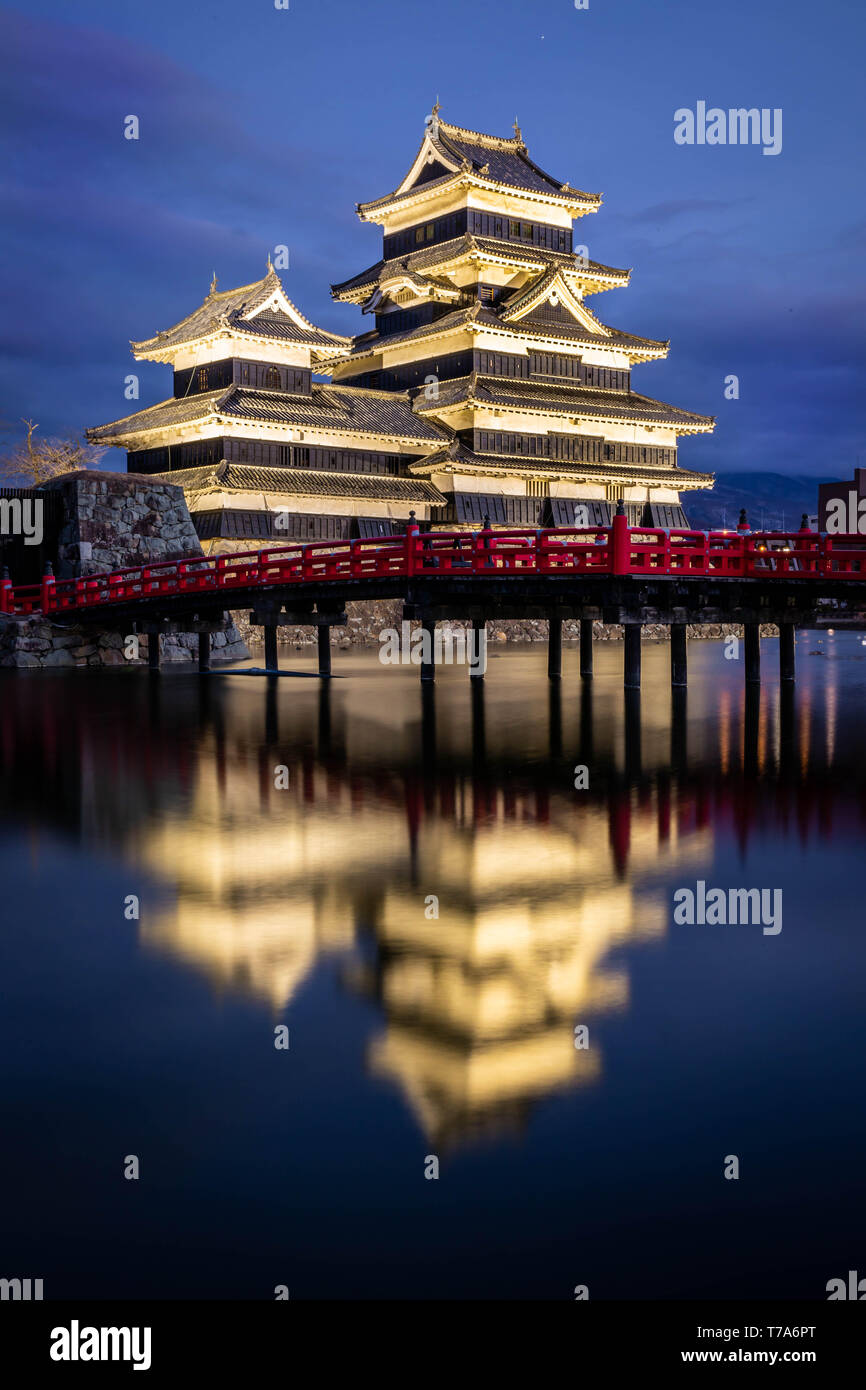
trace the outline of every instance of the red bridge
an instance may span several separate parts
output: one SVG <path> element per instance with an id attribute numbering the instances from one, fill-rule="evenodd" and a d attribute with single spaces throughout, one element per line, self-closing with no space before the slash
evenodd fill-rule
<path id="1" fill-rule="evenodd" d="M 7 578 L 0 582 L 0 613 L 24 617 L 38 615 L 140 631 L 195 630 L 208 639 L 222 610 L 250 606 L 253 620 L 264 627 L 268 670 L 276 670 L 276 626 L 308 623 L 320 629 L 320 674 L 330 674 L 329 627 L 345 621 L 344 604 L 352 599 L 403 598 L 405 615 L 432 629 L 440 619 L 470 619 L 478 629 L 489 619 L 544 617 L 550 622 L 549 674 L 556 679 L 561 673 L 561 622 L 567 618 L 581 620 L 581 675 L 592 675 L 591 622 L 599 619 L 625 625 L 626 686 L 640 685 L 640 628 L 647 621 L 671 626 L 673 684 L 685 684 L 685 630 L 688 623 L 739 622 L 745 627 L 747 680 L 759 679 L 759 624 L 779 624 L 783 678 L 793 678 L 794 627 L 866 624 L 866 538 L 855 535 L 830 536 L 813 533 L 753 533 L 629 528 L 625 515 L 616 515 L 611 527 L 420 533 L 413 527 L 406 536 L 286 545 L 254 551 L 155 563 L 82 578 L 58 579 L 46 573 L 40 585 L 13 586 Z M 422 665 L 422 679 L 432 679 L 432 667 Z"/>

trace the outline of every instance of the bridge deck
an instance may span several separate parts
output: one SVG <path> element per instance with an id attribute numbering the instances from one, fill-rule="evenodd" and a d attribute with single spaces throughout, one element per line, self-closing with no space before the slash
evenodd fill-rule
<path id="1" fill-rule="evenodd" d="M 866 585 L 866 538 L 855 535 L 666 531 L 630 527 L 618 516 L 611 527 L 419 533 L 398 537 L 287 545 L 246 552 L 156 563 L 82 578 L 56 580 L 48 574 L 40 585 L 14 586 L 6 579 L 0 587 L 0 612 L 13 615 L 92 614 L 113 607 L 151 611 L 189 610 L 191 598 L 198 609 L 210 597 L 235 608 L 269 591 L 292 589 L 301 599 L 328 592 L 356 598 L 392 597 L 406 591 L 406 581 L 420 581 L 453 591 L 464 580 L 467 591 L 505 580 L 518 600 L 520 581 L 536 581 L 524 589 L 527 600 L 586 593 L 585 580 L 759 581 L 763 585 L 795 580 L 808 583 L 817 591 L 853 582 Z"/>

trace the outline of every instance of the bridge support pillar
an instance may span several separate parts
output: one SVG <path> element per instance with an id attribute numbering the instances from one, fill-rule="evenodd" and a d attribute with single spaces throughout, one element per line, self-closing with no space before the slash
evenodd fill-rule
<path id="1" fill-rule="evenodd" d="M 150 670 L 158 672 L 160 668 L 160 637 L 157 631 L 152 631 L 147 634 L 148 638 L 148 665 Z"/>
<path id="2" fill-rule="evenodd" d="M 318 675 L 323 676 L 331 676 L 331 655 L 330 626 L 322 625 L 317 628 L 318 652 Z"/>
<path id="3" fill-rule="evenodd" d="M 548 679 L 557 680 L 561 679 L 562 669 L 562 620 L 559 614 L 552 611 L 549 616 L 548 623 Z"/>
<path id="4" fill-rule="evenodd" d="M 422 619 L 422 628 L 425 635 L 425 639 L 422 649 L 422 658 L 425 654 L 425 648 L 431 660 L 422 662 L 420 668 L 420 678 L 422 683 L 432 683 L 435 679 L 435 621 L 427 619 Z"/>
<path id="5" fill-rule="evenodd" d="M 279 670 L 279 663 L 277 647 L 277 626 L 272 623 L 264 624 L 265 666 L 267 670 L 275 672 Z"/>
<path id="6" fill-rule="evenodd" d="M 756 623 L 745 623 L 744 628 L 745 677 L 746 683 L 760 683 L 761 678 L 760 665 L 760 626 Z"/>
<path id="7" fill-rule="evenodd" d="M 477 659 L 469 662 L 469 670 L 470 678 L 474 680 L 480 680 L 484 678 L 486 662 L 483 658 L 483 646 L 486 641 L 486 619 L 476 617 L 473 621 L 474 647 L 474 652 Z"/>
<path id="8" fill-rule="evenodd" d="M 629 623 L 624 626 L 624 685 L 627 690 L 639 690 L 641 683 L 641 625 L 637 623 Z"/>
<path id="9" fill-rule="evenodd" d="M 211 642 L 211 636 L 209 632 L 203 630 L 198 632 L 198 669 L 200 673 L 204 673 L 209 672 L 210 668 Z"/>
<path id="10" fill-rule="evenodd" d="M 685 687 L 687 683 L 687 625 L 683 623 L 672 623 L 670 629 L 671 653 L 671 687 Z"/>
<path id="11" fill-rule="evenodd" d="M 792 623 L 779 623 L 779 646 L 780 678 L 782 682 L 795 680 L 795 631 Z"/>
<path id="12" fill-rule="evenodd" d="M 580 622 L 580 675 L 582 679 L 592 679 L 593 675 L 593 620 L 584 618 Z"/>

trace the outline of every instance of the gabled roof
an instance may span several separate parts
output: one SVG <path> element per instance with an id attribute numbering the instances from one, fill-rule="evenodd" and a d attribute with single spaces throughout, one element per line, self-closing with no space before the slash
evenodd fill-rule
<path id="1" fill-rule="evenodd" d="M 437 400 L 427 400 L 422 389 L 415 397 L 414 408 L 420 414 L 435 414 L 452 407 L 467 404 L 542 414 L 562 415 L 574 418 L 610 419 L 672 428 L 678 433 L 712 432 L 715 425 L 715 417 L 696 414 L 633 392 L 615 392 L 577 386 L 555 385 L 529 380 L 519 380 L 473 374 L 465 377 L 439 383 Z"/>
<path id="2" fill-rule="evenodd" d="M 131 343 L 135 358 L 169 360 L 179 348 L 220 333 L 249 335 L 299 343 L 310 348 L 326 350 L 329 356 L 337 355 L 351 342 L 348 338 L 319 329 L 307 319 L 288 298 L 277 273 L 269 261 L 267 273 L 261 280 L 226 291 L 217 291 L 215 278 L 204 302 L 178 323 L 146 340 Z"/>
<path id="3" fill-rule="evenodd" d="M 423 140 L 410 170 L 395 191 L 381 198 L 357 205 L 361 220 L 379 220 L 377 214 L 420 193 L 446 186 L 450 182 L 469 181 L 479 187 L 514 189 L 555 201 L 578 212 L 596 211 L 601 202 L 601 195 L 582 192 L 550 176 L 530 158 L 519 128 L 515 123 L 514 137 L 495 137 L 444 122 L 439 117 L 438 104 L 428 121 Z"/>
<path id="4" fill-rule="evenodd" d="M 611 336 L 611 331 L 601 323 L 576 294 L 564 270 L 559 267 L 551 267 L 539 279 L 508 297 L 507 301 L 498 306 L 498 315 L 504 323 L 519 323 L 535 310 L 548 303 L 555 308 L 560 306 L 569 315 L 576 326 L 592 335 Z"/>
<path id="5" fill-rule="evenodd" d="M 311 396 L 253 390 L 235 386 L 194 396 L 169 399 L 110 424 L 88 430 L 86 435 L 92 442 L 129 447 L 124 441 L 192 422 L 204 425 L 220 424 L 235 432 L 242 421 L 324 429 L 339 433 L 391 436 L 400 442 L 411 441 L 422 446 L 440 442 L 443 431 L 433 423 L 414 414 L 406 394 L 313 383 Z"/>
<path id="6" fill-rule="evenodd" d="M 468 234 L 393 258 L 381 260 L 348 280 L 331 286 L 331 295 L 338 301 L 360 302 L 384 279 L 403 270 L 410 272 L 425 272 L 466 257 L 475 257 L 514 266 L 515 270 L 527 270 L 542 273 L 551 267 L 564 267 L 580 282 L 588 282 L 598 289 L 628 284 L 631 271 L 610 267 L 594 261 L 579 262 L 574 253 L 553 251 L 519 243 L 475 236 Z"/>

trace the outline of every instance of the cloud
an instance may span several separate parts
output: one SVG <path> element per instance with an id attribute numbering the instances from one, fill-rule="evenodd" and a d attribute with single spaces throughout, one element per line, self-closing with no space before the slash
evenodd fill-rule
<path id="1" fill-rule="evenodd" d="M 312 316 L 311 295 L 328 304 L 326 283 L 318 284 L 319 227 L 330 207 L 352 206 L 349 163 L 330 161 L 325 169 L 314 153 L 271 131 L 247 130 L 225 85 L 215 86 L 156 50 L 97 29 L 59 25 L 7 11 L 0 18 L 0 41 L 7 59 L 0 114 L 5 130 L 13 131 L 3 173 L 4 251 L 0 261 L 0 286 L 7 309 L 0 335 L 0 357 L 6 382 L 5 415 L 38 414 L 53 432 L 79 429 L 114 411 L 121 369 L 131 370 L 127 342 L 175 322 L 203 298 L 214 269 L 224 285 L 249 281 L 264 273 L 266 253 L 277 244 L 289 244 L 292 266 L 289 290 Z M 83 369 L 105 374 L 105 386 L 89 404 L 79 386 Z M 132 113 L 140 119 L 140 139 L 124 139 L 124 118 Z M 290 221 L 280 191 L 293 189 Z M 31 370 L 55 366 L 51 379 Z"/>

